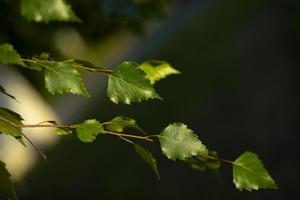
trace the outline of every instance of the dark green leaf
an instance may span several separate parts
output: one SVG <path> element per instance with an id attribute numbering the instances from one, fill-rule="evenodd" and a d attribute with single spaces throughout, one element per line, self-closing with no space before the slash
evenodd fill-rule
<path id="1" fill-rule="evenodd" d="M 15 137 L 21 144 L 25 145 L 24 141 L 22 139 L 22 132 L 21 128 L 16 127 L 19 125 L 23 125 L 21 121 L 23 120 L 20 115 L 8 109 L 0 107 L 0 133 L 2 132 L 8 135 Z"/>
<path id="2" fill-rule="evenodd" d="M 220 167 L 221 165 L 220 161 L 212 159 L 207 159 L 207 161 L 205 163 L 208 169 L 212 171 L 217 171 Z M 213 157 L 217 159 L 218 157 L 218 155 L 216 151 L 209 151 L 208 155 L 211 157 Z"/>
<path id="3" fill-rule="evenodd" d="M 144 131 L 136 124 L 136 120 L 133 119 L 128 117 L 120 116 L 118 116 L 109 121 L 105 127 L 107 129 L 111 131 L 118 132 L 123 132 L 125 128 L 133 128 L 138 130 L 142 132 Z"/>
<path id="4" fill-rule="evenodd" d="M 135 149 L 136 151 L 147 164 L 149 164 L 159 180 L 160 179 L 159 170 L 158 172 L 157 162 L 155 158 L 153 157 L 152 153 L 141 146 L 136 144 L 134 144 Z"/>
<path id="5" fill-rule="evenodd" d="M 234 161 L 233 166 L 233 181 L 237 189 L 241 190 L 245 189 L 249 191 L 253 190 L 258 190 L 259 188 L 268 189 L 277 189 L 278 187 L 277 185 L 268 172 L 264 167 L 262 162 L 258 159 L 257 155 L 251 152 L 245 152 Z"/>
<path id="6" fill-rule="evenodd" d="M 112 73 L 109 77 L 108 86 L 107 92 L 108 96 L 112 102 L 117 103 L 119 102 L 127 104 L 131 104 L 131 102 L 141 102 L 142 100 L 155 99 L 153 98 L 162 99 L 155 91 L 153 87 L 145 76 L 146 74 L 136 66 L 139 66 L 134 62 L 124 62 L 118 66 Z"/>
<path id="7" fill-rule="evenodd" d="M 70 5 L 65 2 L 65 0 L 21 0 L 21 12 L 22 14 L 26 19 L 30 21 L 41 22 L 47 23 L 51 21 L 69 21 L 80 22 L 80 20 L 75 14 L 72 10 Z"/>
<path id="8" fill-rule="evenodd" d="M 0 85 L 0 93 L 2 93 L 10 97 L 16 101 L 17 101 L 15 97 L 8 93 L 7 93 L 5 89 Z"/>
<path id="9" fill-rule="evenodd" d="M 45 70 L 45 81 L 46 87 L 51 94 L 58 94 L 69 93 L 82 95 L 88 97 L 89 95 L 86 89 L 82 80 L 81 75 L 71 64 L 60 62 L 62 63 L 55 63 L 48 66 Z"/>
<path id="10" fill-rule="evenodd" d="M 171 124 L 163 130 L 163 132 L 159 135 L 159 139 L 161 146 L 162 151 L 164 155 L 168 157 L 169 159 L 176 160 L 176 159 L 185 160 L 192 156 L 201 155 L 207 155 L 208 151 L 205 145 L 204 146 L 200 140 L 199 140 L 197 135 L 183 123 L 175 123 Z"/>
<path id="11" fill-rule="evenodd" d="M 38 58 L 42 60 L 50 60 L 50 54 L 46 52 L 42 52 L 37 58 Z"/>
<path id="12" fill-rule="evenodd" d="M 93 69 L 103 69 L 105 68 L 95 66 L 95 65 L 88 61 L 78 59 L 74 59 L 74 61 L 75 63 L 80 65 L 86 67 Z"/>
<path id="13" fill-rule="evenodd" d="M 201 171 L 209 170 L 213 172 L 217 172 L 220 167 L 220 161 L 213 159 L 209 159 L 204 157 L 200 155 L 196 156 L 194 156 L 186 160 L 186 162 L 190 164 L 192 168 L 196 170 Z M 209 151 L 208 154 L 208 156 L 215 158 L 218 158 L 217 153 L 218 152 L 213 151 Z"/>
<path id="14" fill-rule="evenodd" d="M 83 142 L 89 143 L 87 142 L 93 142 L 96 138 L 97 135 L 101 133 L 105 133 L 105 132 L 102 125 L 96 120 L 94 119 L 90 119 L 92 120 L 87 120 L 80 124 L 75 125 L 76 130 L 78 138 Z"/>
<path id="15" fill-rule="evenodd" d="M 28 68 L 30 68 L 34 70 L 41 71 L 44 67 L 43 68 L 44 63 L 41 61 L 49 61 L 49 53 L 46 53 L 44 52 L 42 53 L 38 56 L 36 55 L 32 57 L 32 61 L 29 62 L 28 60 L 27 64 Z"/>
<path id="16" fill-rule="evenodd" d="M 0 162 L 0 195 L 11 200 L 17 200 L 17 198 L 15 190 L 13 184 L 10 179 L 10 174 L 6 168 L 4 163 L 1 160 Z"/>
<path id="17" fill-rule="evenodd" d="M 21 125 L 23 120 L 21 116 L 19 114 L 12 111 L 8 109 L 0 107 L 0 117 L 1 117 L 9 121 L 15 125 Z"/>
<path id="18" fill-rule="evenodd" d="M 13 47 L 11 44 L 9 44 L 5 43 L 5 44 L 0 45 L 0 63 L 5 64 L 16 64 L 21 66 L 26 67 L 25 63 L 22 61 L 21 57 Z"/>
<path id="19" fill-rule="evenodd" d="M 169 63 L 162 61 L 158 61 L 152 60 L 154 61 L 148 61 L 143 63 L 138 67 L 141 69 L 147 74 L 146 78 L 147 78 L 150 80 L 151 84 L 154 84 L 155 82 L 160 80 L 170 75 L 175 74 L 180 74 L 180 72 L 172 67 Z"/>
<path id="20" fill-rule="evenodd" d="M 203 172 L 207 170 L 207 165 L 206 167 L 205 161 L 203 161 L 199 159 L 195 156 L 189 158 L 185 161 L 189 164 L 190 164 L 191 167 L 196 170 L 199 171 Z"/>

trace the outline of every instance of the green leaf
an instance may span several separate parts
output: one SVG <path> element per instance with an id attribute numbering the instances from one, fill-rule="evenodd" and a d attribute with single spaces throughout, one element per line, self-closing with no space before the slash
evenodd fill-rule
<path id="1" fill-rule="evenodd" d="M 216 172 L 219 170 L 220 166 L 220 161 L 212 159 L 208 159 L 200 155 L 196 156 L 194 156 L 186 160 L 186 162 L 190 164 L 190 166 L 194 169 L 202 172 L 208 170 L 213 171 L 211 172 Z M 218 152 L 213 151 L 209 151 L 208 154 L 208 156 L 215 158 L 218 158 L 217 153 Z"/>
<path id="2" fill-rule="evenodd" d="M 111 131 L 116 132 L 123 132 L 125 128 L 133 128 L 138 130 L 142 132 L 145 132 L 136 124 L 136 120 L 133 119 L 128 117 L 122 116 L 117 116 L 107 123 L 107 125 L 105 125 L 105 128 Z"/>
<path id="3" fill-rule="evenodd" d="M 15 97 L 8 93 L 7 93 L 5 89 L 0 85 L 0 93 L 2 93 L 13 99 L 18 102 Z"/>
<path id="4" fill-rule="evenodd" d="M 65 0 L 21 0 L 21 14 L 29 21 L 42 22 L 47 23 L 51 21 L 69 21 L 80 22 L 80 20 L 75 14 L 72 10 L 70 5 L 65 2 Z"/>
<path id="5" fill-rule="evenodd" d="M 136 66 L 139 66 L 135 62 L 127 61 L 129 62 L 124 62 L 117 67 L 112 73 L 109 77 L 108 86 L 107 92 L 108 96 L 112 102 L 117 103 L 119 102 L 127 104 L 131 104 L 131 102 L 141 102 L 142 100 L 155 99 L 153 98 L 162 99 L 155 91 L 153 87 L 145 76 L 146 74 Z"/>
<path id="6" fill-rule="evenodd" d="M 11 200 L 17 200 L 17 198 L 15 190 L 13 184 L 10 179 L 10 174 L 6 168 L 5 163 L 4 164 L 1 160 L 0 163 L 0 192 L 1 196 L 2 196 Z"/>
<path id="7" fill-rule="evenodd" d="M 42 60 L 50 60 L 50 54 L 46 52 L 43 52 L 38 56 L 35 57 L 38 58 Z"/>
<path id="8" fill-rule="evenodd" d="M 17 113 L 6 108 L 0 107 L 0 117 L 4 118 L 12 123 L 16 125 L 22 125 L 23 118 Z"/>
<path id="9" fill-rule="evenodd" d="M 153 156 L 151 152 L 139 145 L 135 144 L 133 144 L 135 148 L 136 151 L 147 164 L 149 164 L 159 180 L 160 179 L 159 170 L 158 172 L 157 162 L 155 158 Z"/>
<path id="10" fill-rule="evenodd" d="M 88 142 L 93 142 L 96 138 L 97 135 L 101 133 L 105 133 L 105 132 L 102 125 L 96 120 L 94 119 L 89 119 L 91 120 L 87 120 L 82 123 L 75 125 L 76 130 L 77 134 L 77 137 L 83 142 L 90 143 Z"/>
<path id="11" fill-rule="evenodd" d="M 55 131 L 56 134 L 59 135 L 63 135 L 61 136 L 65 135 L 69 135 L 73 132 L 60 128 L 57 128 Z"/>
<path id="12" fill-rule="evenodd" d="M 81 95 L 86 96 L 88 97 L 89 95 L 86 89 L 82 80 L 81 75 L 71 64 L 61 62 L 59 63 L 55 63 L 48 66 L 45 70 L 45 81 L 46 87 L 51 94 L 58 94 L 69 93 Z"/>
<path id="13" fill-rule="evenodd" d="M 25 63 L 22 61 L 21 57 L 13 47 L 11 44 L 9 44 L 5 43 L 5 44 L 0 45 L 0 63 L 5 64 L 16 64 L 21 66 L 26 67 Z"/>
<path id="14" fill-rule="evenodd" d="M 172 67 L 169 63 L 162 61 L 158 61 L 152 60 L 154 61 L 148 61 L 143 63 L 138 67 L 141 69 L 147 74 L 146 78 L 147 78 L 150 80 L 151 84 L 154 84 L 155 82 L 160 80 L 170 75 L 175 74 L 180 74 L 180 72 Z"/>
<path id="15" fill-rule="evenodd" d="M 31 62 L 27 62 L 28 69 L 29 68 L 33 70 L 41 71 L 43 69 L 43 65 L 42 61 L 48 61 L 50 60 L 49 53 L 42 52 L 41 54 L 37 56 L 38 55 L 36 55 L 32 57 L 32 61 Z"/>
<path id="16" fill-rule="evenodd" d="M 56 134 L 59 135 L 63 136 L 65 135 L 69 135 L 73 132 L 72 131 L 67 129 L 68 128 L 56 128 L 55 131 Z M 49 121 L 45 121 L 41 123 L 45 124 L 43 123 L 49 123 L 54 125 L 58 125 L 59 124 L 55 121 L 51 120 Z"/>
<path id="17" fill-rule="evenodd" d="M 219 170 L 219 169 L 221 165 L 220 161 L 211 159 L 207 159 L 207 161 L 205 162 L 207 169 L 212 170 L 210 171 L 215 171 Z M 218 158 L 218 155 L 216 151 L 209 151 L 208 155 L 215 158 Z"/>
<path id="18" fill-rule="evenodd" d="M 259 188 L 268 189 L 277 189 L 278 187 L 277 185 L 268 172 L 264 167 L 262 162 L 258 158 L 256 154 L 247 151 L 237 158 L 233 163 L 233 181 L 237 189 L 241 190 L 245 189 L 249 191 L 253 190 L 258 190 Z"/>
<path id="19" fill-rule="evenodd" d="M 16 126 L 18 125 L 22 125 L 22 123 L 21 121 L 23 120 L 20 115 L 8 109 L 0 107 L 0 132 L 2 132 L 8 135 L 10 135 L 16 137 L 21 137 L 22 135 L 21 129 Z"/>
<path id="20" fill-rule="evenodd" d="M 18 114 L 8 109 L 0 107 L 0 135 L 2 132 L 4 133 L 11 136 L 15 137 L 22 145 L 26 146 L 26 145 L 23 140 L 22 136 L 22 132 L 21 128 L 18 128 L 17 125 L 22 125 L 22 117 Z"/>
<path id="21" fill-rule="evenodd" d="M 201 154 L 202 155 L 207 155 L 208 151 L 205 145 L 204 146 L 200 140 L 199 140 L 197 135 L 183 123 L 175 123 L 171 124 L 163 130 L 163 132 L 159 135 L 159 139 L 161 146 L 162 151 L 165 156 L 172 160 L 180 159 L 181 160 L 186 160 L 187 158 Z"/>

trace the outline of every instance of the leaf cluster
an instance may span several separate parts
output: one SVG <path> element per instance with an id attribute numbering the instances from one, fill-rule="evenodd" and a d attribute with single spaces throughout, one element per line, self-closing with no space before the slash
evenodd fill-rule
<path id="1" fill-rule="evenodd" d="M 133 102 L 139 102 L 151 99 L 162 99 L 156 92 L 153 86 L 153 83 L 172 74 L 177 74 L 180 73 L 169 64 L 161 61 L 150 61 L 163 64 L 149 67 L 149 64 L 144 64 L 149 62 L 145 62 L 140 65 L 132 61 L 126 61 L 122 63 L 113 70 L 106 69 L 102 67 L 98 67 L 90 63 L 91 62 L 75 59 L 71 59 L 63 61 L 54 61 L 47 53 L 43 53 L 39 56 L 35 56 L 30 59 L 21 58 L 21 57 L 13 47 L 11 44 L 2 44 L 0 47 L 0 63 L 7 64 L 15 64 L 33 70 L 44 72 L 45 87 L 52 95 L 59 94 L 70 93 L 90 97 L 82 78 L 82 71 L 97 72 L 107 76 L 108 78 L 107 95 L 112 102 L 117 103 L 131 104 Z"/>
<path id="2" fill-rule="evenodd" d="M 155 143 L 160 146 L 163 155 L 173 161 L 183 162 L 189 165 L 194 169 L 200 171 L 208 171 L 218 172 L 222 162 L 232 165 L 233 175 L 233 182 L 238 190 L 243 190 L 274 189 L 278 187 L 276 183 L 265 168 L 262 162 L 255 153 L 247 151 L 238 157 L 235 161 L 219 158 L 218 153 L 208 149 L 199 138 L 197 134 L 185 124 L 180 122 L 171 123 L 158 134 L 149 134 L 142 129 L 132 117 L 118 116 L 106 122 L 101 122 L 95 119 L 88 119 L 80 123 L 69 125 L 63 125 L 53 121 L 43 122 L 36 124 L 23 124 L 23 118 L 17 113 L 6 108 L 0 107 L 0 134 L 5 134 L 14 138 L 24 145 L 26 140 L 40 153 L 43 158 L 47 158 L 39 147 L 35 146 L 23 132 L 24 128 L 34 128 L 38 127 L 55 128 L 55 134 L 62 136 L 74 136 L 84 143 L 90 143 L 103 136 L 112 136 L 120 139 L 131 145 L 144 162 L 148 164 L 159 180 L 161 178 L 157 161 L 151 151 L 145 148 L 140 141 Z M 97 66 L 87 61 L 76 59 L 70 59 L 61 61 L 55 60 L 46 52 L 31 58 L 23 58 L 10 43 L 0 44 L 0 64 L 10 65 L 12 64 L 41 72 L 44 77 L 45 87 L 52 95 L 69 93 L 89 97 L 89 93 L 85 86 L 82 74 L 86 72 L 92 72 L 104 75 L 108 78 L 107 89 L 107 96 L 114 103 L 130 104 L 136 102 L 146 101 L 152 99 L 162 99 L 153 86 L 158 82 L 169 75 L 180 74 L 180 72 L 164 61 L 149 60 L 139 64 L 133 61 L 125 61 L 118 65 L 113 70 Z M 82 22 L 80 18 L 76 15 L 71 6 L 64 0 L 21 0 L 21 13 L 28 21 L 48 23 L 54 21 Z M 4 163 L 0 160 L 0 194 L 9 199 L 17 199 L 14 187 L 10 179 L 10 175 Z M 16 100 L 14 96 L 9 93 L 0 84 L 0 92 L 10 98 Z M 134 129 L 134 134 L 126 132 Z"/>
<path id="3" fill-rule="evenodd" d="M 182 161 L 188 164 L 194 169 L 201 171 L 210 170 L 216 172 L 221 166 L 221 162 L 232 164 L 233 168 L 233 181 L 237 189 L 242 190 L 244 189 L 249 191 L 264 188 L 276 189 L 277 185 L 256 155 L 251 152 L 246 152 L 236 159 L 234 162 L 219 158 L 216 152 L 209 150 L 192 130 L 182 123 L 173 123 L 167 126 L 160 134 L 156 135 L 147 134 L 143 129 L 138 126 L 136 120 L 128 117 L 118 116 L 109 121 L 102 123 L 95 119 L 84 120 L 84 122 L 72 125 L 60 125 L 52 121 L 41 123 L 34 125 L 24 125 L 20 115 L 10 110 L 0 107 L 0 132 L 4 133 L 17 139 L 24 145 L 24 138 L 29 141 L 38 152 L 46 159 L 46 157 L 41 150 L 30 141 L 23 132 L 23 128 L 46 127 L 55 127 L 58 135 L 66 136 L 75 134 L 80 141 L 87 143 L 93 142 L 100 135 L 108 135 L 115 136 L 131 144 L 137 153 L 151 168 L 159 179 L 160 177 L 157 162 L 152 153 L 135 140 L 141 140 L 152 142 L 158 139 L 162 152 L 168 159 Z M 98 72 L 108 76 L 108 82 L 107 95 L 112 102 L 117 103 L 131 104 L 133 102 L 139 102 L 143 100 L 155 99 L 162 99 L 156 92 L 153 86 L 156 82 L 169 75 L 174 74 L 179 74 L 179 72 L 167 63 L 162 61 L 146 61 L 140 65 L 132 61 L 126 61 L 122 63 L 113 70 L 109 70 L 101 67 L 97 67 L 87 61 L 73 59 L 62 61 L 55 61 L 46 53 L 27 59 L 22 58 L 10 44 L 2 44 L 0 47 L 0 63 L 5 64 L 15 64 L 33 70 L 44 72 L 45 81 L 45 85 L 48 91 L 52 94 L 60 94 L 69 93 L 81 95 L 88 97 L 89 94 L 85 87 L 82 77 L 82 71 Z M 11 183 L 6 183 L 9 178 L 8 173 L 2 181 L 7 187 L 2 193 L 13 199 L 11 195 L 14 190 Z M 13 96 L 6 92 L 7 91 L 0 85 L 0 92 L 9 97 L 15 99 Z M 130 134 L 126 133 L 126 129 L 131 129 L 136 130 L 140 134 Z"/>

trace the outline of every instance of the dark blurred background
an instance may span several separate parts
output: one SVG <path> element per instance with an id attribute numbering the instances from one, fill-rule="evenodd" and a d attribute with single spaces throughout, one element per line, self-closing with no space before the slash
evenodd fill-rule
<path id="1" fill-rule="evenodd" d="M 75 123 L 88 118 L 94 118 L 105 121 L 117 115 L 123 115 L 135 118 L 144 129 L 152 133 L 158 133 L 171 122 L 184 122 L 197 133 L 208 148 L 218 151 L 220 156 L 233 160 L 244 151 L 250 150 L 258 154 L 273 177 L 279 183 L 279 190 L 264 190 L 252 192 L 241 192 L 236 190 L 232 182 L 232 167 L 227 165 L 222 166 L 219 179 L 211 174 L 194 171 L 187 165 L 169 160 L 162 156 L 158 146 L 151 149 L 158 160 L 162 180 L 158 181 L 153 173 L 126 143 L 108 136 L 99 137 L 93 144 L 82 144 L 74 138 L 63 138 L 57 145 L 45 150 L 50 159 L 46 162 L 40 161 L 23 180 L 17 182 L 19 198 L 32 200 L 93 199 L 179 199 L 296 199 L 300 194 L 300 152 L 298 112 L 299 106 L 299 88 L 298 83 L 300 46 L 300 0 L 194 0 L 174 1 L 152 0 L 143 1 L 123 0 L 68 0 L 74 10 L 82 20 L 82 24 L 52 22 L 48 25 L 27 22 L 19 14 L 19 1 L 11 0 L 0 0 L 0 43 L 11 42 L 21 54 L 28 56 L 45 51 L 50 52 L 54 58 L 78 57 L 89 60 L 97 64 L 112 67 L 125 60 L 134 60 L 140 62 L 151 59 L 166 60 L 183 73 L 179 76 L 173 76 L 158 83 L 156 88 L 165 101 L 154 100 L 129 106 L 125 105 L 115 105 L 106 98 L 105 88 L 106 80 L 98 75 L 87 74 L 87 85 L 92 95 L 90 99 L 65 95 L 54 97 L 45 92 L 41 74 L 18 69 L 41 93 L 43 97 L 67 123 Z"/>

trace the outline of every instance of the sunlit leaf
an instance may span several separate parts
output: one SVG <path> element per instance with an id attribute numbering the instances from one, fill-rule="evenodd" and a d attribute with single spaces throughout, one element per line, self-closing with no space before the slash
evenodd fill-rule
<path id="1" fill-rule="evenodd" d="M 56 128 L 55 131 L 56 134 L 62 136 L 66 135 L 70 135 L 72 132 L 73 131 L 66 129 L 68 128 Z M 57 125 L 59 125 L 56 121 L 50 120 L 52 121 L 46 121 L 42 122 L 42 124 L 46 123 L 50 123 L 51 124 L 59 126 Z"/>
<path id="2" fill-rule="evenodd" d="M 95 140 L 97 135 L 101 133 L 104 133 L 104 131 L 103 127 L 98 121 L 94 119 L 89 119 L 91 120 L 87 120 L 82 123 L 75 125 L 76 130 L 78 138 L 83 142 L 90 143 L 88 142 L 92 142 Z"/>
<path id="3" fill-rule="evenodd" d="M 56 63 L 48 65 L 46 69 L 45 70 L 45 81 L 46 87 L 51 94 L 58 94 L 69 93 L 81 95 L 85 96 L 89 96 L 89 95 L 86 89 L 82 80 L 81 74 L 70 64 L 61 62 L 57 63 Z"/>
<path id="4" fill-rule="evenodd" d="M 195 156 L 199 154 L 203 155 L 207 155 L 208 151 L 205 145 L 199 140 L 197 135 L 183 123 L 175 123 L 171 124 L 163 130 L 163 132 L 159 135 L 159 139 L 161 146 L 162 151 L 164 155 L 168 157 L 169 159 L 176 160 L 176 159 L 185 160 L 191 156 Z"/>
<path id="5" fill-rule="evenodd" d="M 6 168 L 5 163 L 4 164 L 1 160 L 0 163 L 0 195 L 6 198 L 6 199 L 13 200 L 17 200 L 17 198 L 15 190 L 13 184 L 10 179 L 10 174 Z"/>
<path id="6" fill-rule="evenodd" d="M 134 62 L 124 62 L 118 66 L 112 73 L 109 77 L 108 86 L 107 92 L 108 96 L 112 102 L 117 103 L 122 102 L 120 103 L 130 104 L 133 102 L 141 102 L 142 100 L 155 99 L 153 98 L 162 99 L 155 91 L 149 80 L 145 76 L 147 75 L 143 71 L 138 68 L 138 65 Z"/>
<path id="7" fill-rule="evenodd" d="M 75 14 L 72 10 L 70 5 L 65 2 L 67 1 L 63 0 L 21 0 L 21 12 L 24 17 L 28 20 L 30 21 L 41 22 L 47 23 L 51 21 L 72 21 L 79 22 L 80 20 Z"/>
<path id="8" fill-rule="evenodd" d="M 0 45 L 0 63 L 5 64 L 16 64 L 21 66 L 26 67 L 25 63 L 22 61 L 21 57 L 13 47 L 11 44 L 9 44 L 5 43 L 5 44 Z"/>
<path id="9" fill-rule="evenodd" d="M 169 63 L 162 61 L 158 61 L 152 60 L 154 61 L 148 61 L 143 63 L 138 67 L 141 69 L 147 74 L 146 77 L 147 78 L 150 80 L 151 84 L 154 84 L 155 82 L 160 80 L 170 75 L 175 74 L 180 74 L 180 72 L 172 67 Z"/>
<path id="10" fill-rule="evenodd" d="M 72 132 L 61 128 L 57 128 L 55 131 L 56 134 L 59 135 L 70 135 L 71 133 Z"/>
<path id="11" fill-rule="evenodd" d="M 259 188 L 266 189 L 277 189 L 278 187 L 277 185 L 268 172 L 264 167 L 262 162 L 258 159 L 257 155 L 251 152 L 245 152 L 234 161 L 233 166 L 233 181 L 237 189 L 241 190 L 242 191 L 244 189 L 249 191 L 254 190 L 258 190 Z"/>

